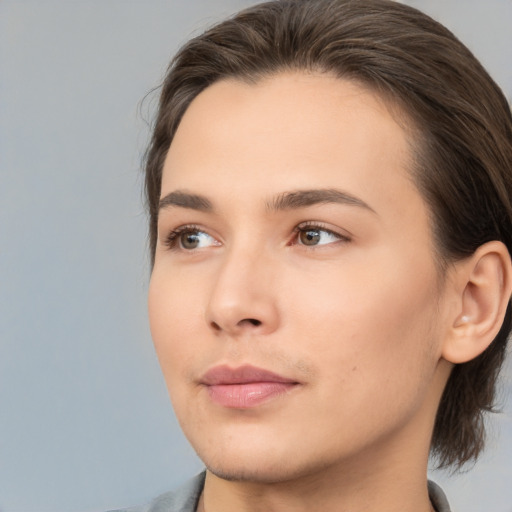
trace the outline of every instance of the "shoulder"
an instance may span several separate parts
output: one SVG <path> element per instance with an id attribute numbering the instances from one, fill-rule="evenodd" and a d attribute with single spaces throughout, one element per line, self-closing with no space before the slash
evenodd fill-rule
<path id="1" fill-rule="evenodd" d="M 175 491 L 168 492 L 159 496 L 146 505 L 110 511 L 108 512 L 195 512 L 200 495 L 204 486 L 205 472 L 202 472 Z"/>
<path id="2" fill-rule="evenodd" d="M 442 489 L 434 482 L 429 480 L 428 485 L 429 496 L 433 506 L 437 512 L 451 512 L 451 510 L 447 499 Z"/>

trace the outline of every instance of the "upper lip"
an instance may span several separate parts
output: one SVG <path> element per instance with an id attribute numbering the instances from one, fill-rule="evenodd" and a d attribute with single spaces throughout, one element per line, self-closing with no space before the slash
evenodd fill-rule
<path id="1" fill-rule="evenodd" d="M 277 374 L 264 369 L 248 365 L 233 368 L 227 365 L 220 365 L 212 368 L 205 373 L 199 382 L 208 386 L 238 384 L 245 384 L 257 382 L 268 382 L 291 383 L 296 383 L 297 381 Z"/>

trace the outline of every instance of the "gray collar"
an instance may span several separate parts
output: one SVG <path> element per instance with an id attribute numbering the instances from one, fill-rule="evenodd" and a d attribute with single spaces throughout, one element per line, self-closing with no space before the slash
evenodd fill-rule
<path id="1" fill-rule="evenodd" d="M 436 511 L 437 512 L 450 512 L 450 507 L 446 497 L 444 493 L 440 487 L 434 482 L 429 480 L 428 483 L 428 490 L 430 499 Z"/>

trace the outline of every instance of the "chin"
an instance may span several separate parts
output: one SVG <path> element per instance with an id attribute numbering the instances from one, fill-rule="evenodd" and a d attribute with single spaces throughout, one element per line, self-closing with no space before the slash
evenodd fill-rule
<path id="1" fill-rule="evenodd" d="M 263 484 L 271 484 L 282 483 L 297 479 L 304 475 L 304 473 L 295 469 L 283 465 L 275 466 L 269 464 L 264 466 L 258 465 L 252 463 L 235 465 L 223 463 L 224 464 L 212 465 L 206 464 L 207 470 L 217 477 L 227 481 L 238 482 L 247 482 Z"/>
<path id="2" fill-rule="evenodd" d="M 217 477 L 227 481 L 242 482 L 249 482 L 258 484 L 273 484 L 284 483 L 308 477 L 321 472 L 328 468 L 331 464 L 327 457 L 315 457 L 317 456 L 298 458 L 298 450 L 294 450 L 293 454 L 284 454 L 271 447 L 266 450 L 220 450 L 216 453 L 202 453 L 198 450 L 198 455 L 204 463 L 208 471 Z"/>
<path id="3" fill-rule="evenodd" d="M 282 477 L 278 479 L 264 471 L 257 471 L 253 468 L 236 468 L 214 467 L 206 465 L 207 470 L 218 478 L 232 482 L 246 482 L 266 484 L 275 483 L 285 481 Z"/>
<path id="4" fill-rule="evenodd" d="M 251 454 L 246 450 L 237 450 L 229 449 L 227 450 L 220 450 L 215 453 L 202 453 L 198 450 L 198 455 L 204 463 L 208 471 L 218 477 L 228 481 L 251 482 L 270 483 L 288 480 L 292 475 L 293 471 L 281 461 L 274 459 L 270 453 L 264 453 L 260 450 Z"/>

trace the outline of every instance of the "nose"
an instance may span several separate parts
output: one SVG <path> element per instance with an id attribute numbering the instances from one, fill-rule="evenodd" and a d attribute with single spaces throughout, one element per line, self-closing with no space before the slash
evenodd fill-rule
<path id="1" fill-rule="evenodd" d="M 253 335 L 264 335 L 272 333 L 277 329 L 279 322 L 279 314 L 273 276 L 274 274 L 272 262 L 261 253 L 232 249 L 224 258 L 212 288 L 206 312 L 206 321 L 215 332 L 232 336 Z"/>

